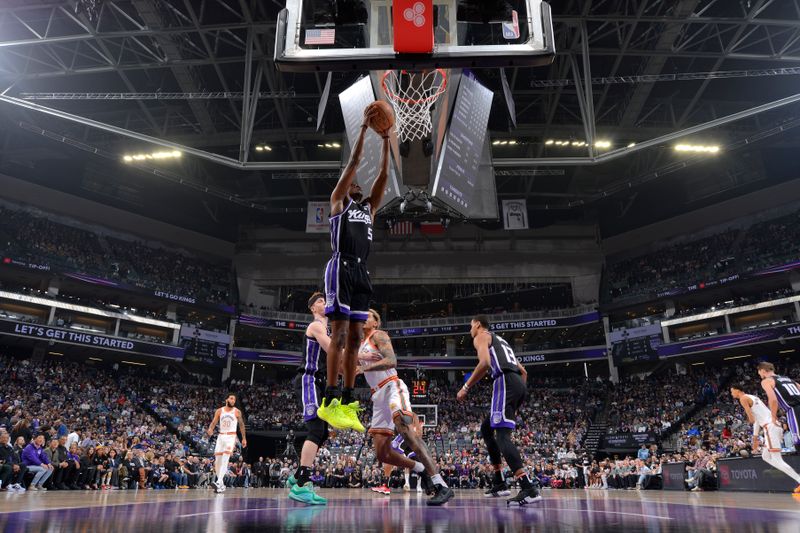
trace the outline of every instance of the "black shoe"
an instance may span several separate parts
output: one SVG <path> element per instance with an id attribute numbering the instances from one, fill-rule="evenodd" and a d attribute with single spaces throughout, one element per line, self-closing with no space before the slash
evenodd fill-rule
<path id="1" fill-rule="evenodd" d="M 426 495 L 432 495 L 435 491 L 435 487 L 431 479 L 430 475 L 423 471 L 423 472 L 419 474 L 419 481 L 421 484 L 423 490 L 425 491 Z"/>
<path id="2" fill-rule="evenodd" d="M 485 497 L 490 497 L 494 498 L 501 497 L 510 496 L 511 493 L 505 481 L 501 483 L 496 483 L 488 490 L 484 494 Z"/>
<path id="3" fill-rule="evenodd" d="M 520 490 L 517 495 L 507 501 L 507 506 L 515 505 L 520 506 L 537 502 L 542 500 L 542 498 L 537 487 L 531 487 L 533 488 Z"/>
<path id="4" fill-rule="evenodd" d="M 455 494 L 453 489 L 442 485 L 437 485 L 434 490 L 435 492 L 434 496 L 429 500 L 427 501 L 427 505 L 432 506 L 441 506 L 448 502 L 449 500 L 453 498 Z"/>
<path id="5" fill-rule="evenodd" d="M 58 484 L 58 489 L 61 490 L 69 490 L 69 488 L 66 484 L 62 483 Z"/>

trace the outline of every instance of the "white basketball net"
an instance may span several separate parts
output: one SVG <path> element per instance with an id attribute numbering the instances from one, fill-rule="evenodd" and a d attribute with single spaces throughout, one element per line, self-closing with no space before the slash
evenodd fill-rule
<path id="1" fill-rule="evenodd" d="M 441 69 L 435 69 L 427 72 L 387 71 L 383 79 L 383 89 L 395 111 L 398 137 L 401 142 L 425 139 L 430 135 L 432 128 L 431 108 L 446 88 L 447 78 L 446 73 Z"/>

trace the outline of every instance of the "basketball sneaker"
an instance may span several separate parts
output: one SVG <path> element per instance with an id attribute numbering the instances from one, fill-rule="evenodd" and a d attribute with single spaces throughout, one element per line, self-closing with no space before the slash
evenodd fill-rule
<path id="1" fill-rule="evenodd" d="M 309 481 L 305 484 L 301 486 L 296 484 L 290 489 L 289 498 L 295 501 L 311 505 L 326 505 L 328 500 L 316 494 L 313 483 Z"/>
<path id="2" fill-rule="evenodd" d="M 390 489 L 385 485 L 384 485 L 377 487 L 373 487 L 370 489 L 374 492 L 385 495 L 390 495 L 391 493 Z"/>
<path id="3" fill-rule="evenodd" d="M 521 507 L 525 505 L 537 502 L 543 500 L 537 487 L 532 487 L 529 489 L 523 489 L 519 491 L 517 495 L 507 501 L 507 506 L 516 505 Z"/>
<path id="4" fill-rule="evenodd" d="M 293 474 L 288 477 L 285 486 L 290 489 L 297 485 L 297 481 Z"/>
<path id="5" fill-rule="evenodd" d="M 337 398 L 332 399 L 328 405 L 326 397 L 322 402 L 317 411 L 317 416 L 322 420 L 328 423 L 332 427 L 336 429 L 349 429 L 349 420 L 345 418 L 340 413 L 341 401 Z"/>
<path id="6" fill-rule="evenodd" d="M 490 497 L 494 498 L 501 497 L 510 496 L 511 493 L 505 481 L 501 483 L 496 483 L 488 490 L 484 493 L 484 497 Z"/>
<path id="7" fill-rule="evenodd" d="M 800 495 L 800 485 L 799 485 L 794 489 L 793 494 L 797 494 Z"/>
<path id="8" fill-rule="evenodd" d="M 427 501 L 427 505 L 432 506 L 441 506 L 447 503 L 451 499 L 453 498 L 455 494 L 453 489 L 449 487 L 442 485 L 436 485 L 434 491 L 434 495 L 431 499 Z"/>
<path id="9" fill-rule="evenodd" d="M 363 433 L 366 431 L 359 419 L 358 415 L 362 410 L 358 401 L 356 401 L 346 404 L 340 404 L 339 411 L 348 422 L 348 427 L 356 431 Z"/>

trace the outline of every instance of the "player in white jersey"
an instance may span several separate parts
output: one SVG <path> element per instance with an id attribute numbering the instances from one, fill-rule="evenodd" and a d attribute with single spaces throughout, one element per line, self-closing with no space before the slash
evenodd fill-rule
<path id="1" fill-rule="evenodd" d="M 738 400 L 745 410 L 749 421 L 753 426 L 753 437 L 752 448 L 753 454 L 757 453 L 759 448 L 759 435 L 762 429 L 765 435 L 762 457 L 767 463 L 791 477 L 799 484 L 794 490 L 794 494 L 800 494 L 800 475 L 788 464 L 783 459 L 781 453 L 781 445 L 783 434 L 782 427 L 773 422 L 773 415 L 769 408 L 757 396 L 745 394 L 741 386 L 735 385 L 730 387 L 732 397 Z"/>
<path id="2" fill-rule="evenodd" d="M 216 410 L 212 421 L 207 431 L 209 437 L 213 435 L 215 426 L 220 425 L 215 448 L 215 471 L 217 478 L 213 484 L 217 493 L 225 492 L 224 477 L 227 472 L 230 457 L 234 450 L 236 442 L 237 430 L 241 431 L 241 442 L 244 449 L 247 445 L 245 426 L 241 413 L 235 406 L 236 402 L 236 395 L 229 393 L 224 406 Z"/>
<path id="3" fill-rule="evenodd" d="M 454 496 L 454 491 L 448 486 L 436 468 L 429 451 L 423 440 L 413 429 L 418 419 L 411 410 L 408 390 L 405 384 L 397 375 L 397 360 L 388 333 L 379 330 L 381 318 L 375 309 L 370 309 L 364 327 L 365 338 L 358 351 L 359 366 L 356 372 L 362 372 L 371 388 L 373 407 L 373 415 L 369 432 L 372 436 L 378 460 L 383 463 L 411 469 L 420 475 L 421 480 L 433 485 L 434 496 L 428 501 L 428 505 L 443 505 Z M 396 430 L 402 436 L 405 442 L 416 454 L 419 461 L 410 459 L 392 448 L 391 442 Z"/>

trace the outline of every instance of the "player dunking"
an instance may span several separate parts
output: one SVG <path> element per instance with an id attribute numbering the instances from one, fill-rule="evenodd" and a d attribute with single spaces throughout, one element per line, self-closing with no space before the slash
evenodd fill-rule
<path id="1" fill-rule="evenodd" d="M 370 309 L 364 328 L 366 337 L 358 352 L 359 370 L 363 373 L 372 391 L 373 415 L 369 432 L 373 437 L 377 459 L 383 463 L 413 469 L 428 486 L 432 485 L 433 497 L 426 503 L 436 506 L 446 504 L 454 495 L 454 491 L 448 486 L 438 471 L 427 447 L 422 439 L 413 428 L 418 422 L 416 415 L 411 411 L 408 391 L 404 382 L 398 377 L 396 369 L 397 361 L 388 333 L 380 330 L 380 316 L 374 309 Z M 395 431 L 401 435 L 404 441 L 416 454 L 418 461 L 406 457 L 391 446 Z"/>
<path id="2" fill-rule="evenodd" d="M 325 299 L 323 294 L 316 292 L 308 299 L 308 307 L 314 318 L 306 329 L 305 336 L 304 357 L 296 379 L 296 386 L 307 431 L 307 435 L 300 454 L 300 464 L 296 473 L 288 478 L 289 498 L 296 501 L 312 505 L 325 505 L 328 500 L 316 494 L 313 484 L 310 480 L 312 466 L 318 450 L 328 438 L 328 424 L 316 416 L 324 387 L 325 355 L 329 349 L 330 341 L 327 331 L 327 319 L 324 314 L 325 310 Z"/>
<path id="3" fill-rule="evenodd" d="M 773 364 L 768 362 L 761 362 L 757 367 L 758 374 L 762 378 L 761 385 L 767 395 L 769 408 L 773 423 L 777 424 L 777 414 L 779 405 L 785 411 L 789 427 L 795 442 L 800 446 L 800 384 L 787 377 L 775 374 L 775 368 Z"/>
<path id="4" fill-rule="evenodd" d="M 325 269 L 326 315 L 330 321 L 331 341 L 330 349 L 327 353 L 327 384 L 324 398 L 317 415 L 336 429 L 354 429 L 363 433 L 364 429 L 358 418 L 359 404 L 353 397 L 357 351 L 364 335 L 363 324 L 366 319 L 372 288 L 366 263 L 372 239 L 372 222 L 384 196 L 388 178 L 389 150 L 389 131 L 382 131 L 383 143 L 380 171 L 372 186 L 369 197 L 363 198 L 361 186 L 355 181 L 357 169 L 361 161 L 365 137 L 369 124 L 378 111 L 373 107 L 366 108 L 360 134 L 351 153 L 350 159 L 331 195 L 330 202 L 331 208 L 330 225 L 332 256 Z M 340 363 L 343 368 L 344 382 L 340 400 L 337 385 Z"/>
<path id="5" fill-rule="evenodd" d="M 245 425 L 240 412 L 235 406 L 237 395 L 229 394 L 223 407 L 216 409 L 213 419 L 207 431 L 209 437 L 213 435 L 215 426 L 220 425 L 215 448 L 215 463 L 214 467 L 217 478 L 213 483 L 216 493 L 225 492 L 224 477 L 227 472 L 230 457 L 234 450 L 236 442 L 237 430 L 241 431 L 241 442 L 244 449 L 247 445 Z"/>
<path id="6" fill-rule="evenodd" d="M 470 332 L 479 361 L 472 374 L 457 395 L 459 401 L 465 401 L 468 391 L 474 386 L 489 372 L 493 381 L 493 391 L 490 416 L 481 425 L 481 433 L 486 444 L 494 472 L 493 487 L 485 494 L 488 498 L 511 495 L 507 485 L 502 475 L 502 458 L 504 458 L 522 488 L 515 497 L 507 500 L 508 504 L 523 505 L 541 500 L 537 482 L 532 481 L 524 469 L 521 455 L 511 439 L 511 431 L 516 428 L 515 414 L 524 401 L 526 390 L 527 373 L 524 368 L 517 360 L 512 349 L 504 339 L 489 331 L 488 319 L 484 316 L 478 316 L 472 319 Z"/>
<path id="7" fill-rule="evenodd" d="M 752 449 L 754 456 L 757 452 L 759 447 L 759 434 L 763 428 L 765 436 L 764 448 L 761 456 L 767 463 L 791 477 L 798 485 L 794 490 L 794 494 L 800 494 L 800 475 L 788 464 L 783 459 L 781 453 L 781 443 L 783 436 L 783 429 L 774 422 L 773 415 L 764 403 L 756 396 L 746 394 L 741 386 L 735 385 L 730 388 L 732 397 L 738 400 L 745 410 L 749 421 L 753 426 L 753 434 Z"/>

